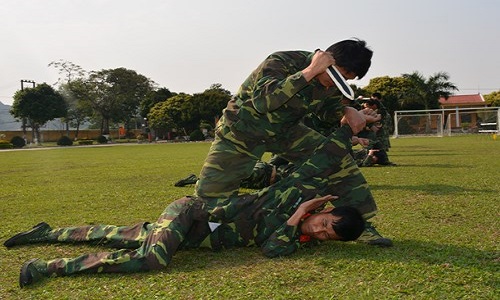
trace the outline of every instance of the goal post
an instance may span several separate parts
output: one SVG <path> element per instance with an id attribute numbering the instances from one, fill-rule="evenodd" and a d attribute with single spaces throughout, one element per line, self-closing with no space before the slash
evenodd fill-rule
<path id="1" fill-rule="evenodd" d="M 436 136 L 441 137 L 445 135 L 449 136 L 458 134 L 481 133 L 500 133 L 500 112 L 499 107 L 472 107 L 470 108 L 440 109 L 396 111 L 394 115 L 394 138 L 406 136 Z"/>
<path id="2" fill-rule="evenodd" d="M 395 111 L 394 122 L 395 126 L 394 133 L 395 138 L 403 136 L 434 136 L 443 137 L 443 116 L 440 112 L 417 111 Z"/>

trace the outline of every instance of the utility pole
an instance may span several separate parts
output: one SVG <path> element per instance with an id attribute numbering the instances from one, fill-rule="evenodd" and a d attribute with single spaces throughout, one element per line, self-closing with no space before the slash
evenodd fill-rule
<path id="1" fill-rule="evenodd" d="M 32 80 L 22 80 L 24 79 L 20 80 L 21 84 L 21 90 L 24 90 L 24 83 L 30 83 L 32 84 L 32 88 L 35 88 L 36 82 Z M 26 125 L 27 121 L 26 118 L 23 118 L 22 121 L 22 127 L 24 138 L 26 137 Z"/>
<path id="2" fill-rule="evenodd" d="M 32 87 L 34 88 L 36 84 L 35 81 L 29 80 L 21 80 L 21 90 L 24 90 L 24 86 L 23 83 L 32 83 Z"/>

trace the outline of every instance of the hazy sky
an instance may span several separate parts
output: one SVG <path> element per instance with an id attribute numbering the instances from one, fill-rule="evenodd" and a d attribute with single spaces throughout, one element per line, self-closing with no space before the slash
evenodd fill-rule
<path id="1" fill-rule="evenodd" d="M 60 75 L 48 63 L 61 59 L 75 63 L 88 71 L 124 67 L 138 72 L 174 92 L 198 93 L 217 83 L 234 93 L 250 72 L 271 52 L 279 50 L 305 50 L 324 49 L 336 41 L 353 37 L 363 38 L 374 52 L 372 67 L 364 79 L 352 82 L 362 87 L 368 84 L 370 78 L 382 76 L 396 76 L 417 71 L 428 77 L 439 71 L 449 72 L 451 82 L 459 87 L 459 94 L 488 93 L 500 89 L 500 0 L 368 0 L 364 1 L 308 0 L 154 0 L 150 1 L 114 0 L 0 0 L 0 102 L 11 105 L 13 93 L 20 89 L 20 79 L 53 84 Z"/>

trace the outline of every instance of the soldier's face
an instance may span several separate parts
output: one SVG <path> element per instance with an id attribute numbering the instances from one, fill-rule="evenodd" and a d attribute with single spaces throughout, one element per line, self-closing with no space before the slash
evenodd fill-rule
<path id="1" fill-rule="evenodd" d="M 308 235 L 316 239 L 324 241 L 329 240 L 339 240 L 340 238 L 333 229 L 333 224 L 340 218 L 329 213 L 330 212 L 320 213 L 314 214 L 305 219 L 301 226 L 302 234 Z"/>

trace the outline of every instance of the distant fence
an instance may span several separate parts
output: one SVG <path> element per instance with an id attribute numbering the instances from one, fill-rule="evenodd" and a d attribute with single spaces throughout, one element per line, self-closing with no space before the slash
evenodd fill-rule
<path id="1" fill-rule="evenodd" d="M 40 130 L 40 142 L 55 142 L 62 136 L 68 136 L 74 140 L 76 136 L 76 130 L 69 130 L 69 136 L 67 130 Z M 27 143 L 33 142 L 33 139 L 31 130 L 27 130 L 25 137 L 23 131 L 0 131 L 0 135 L 5 135 L 4 139 L 9 141 L 15 136 L 20 136 L 26 139 Z M 99 130 L 78 130 L 78 139 L 97 139 L 101 135 Z M 125 136 L 119 136 L 118 130 L 112 130 L 108 136 L 112 139 L 118 139 L 120 138 L 125 139 Z M 132 136 L 136 137 L 137 135 L 141 134 L 141 129 L 137 130 L 131 130 Z"/>

